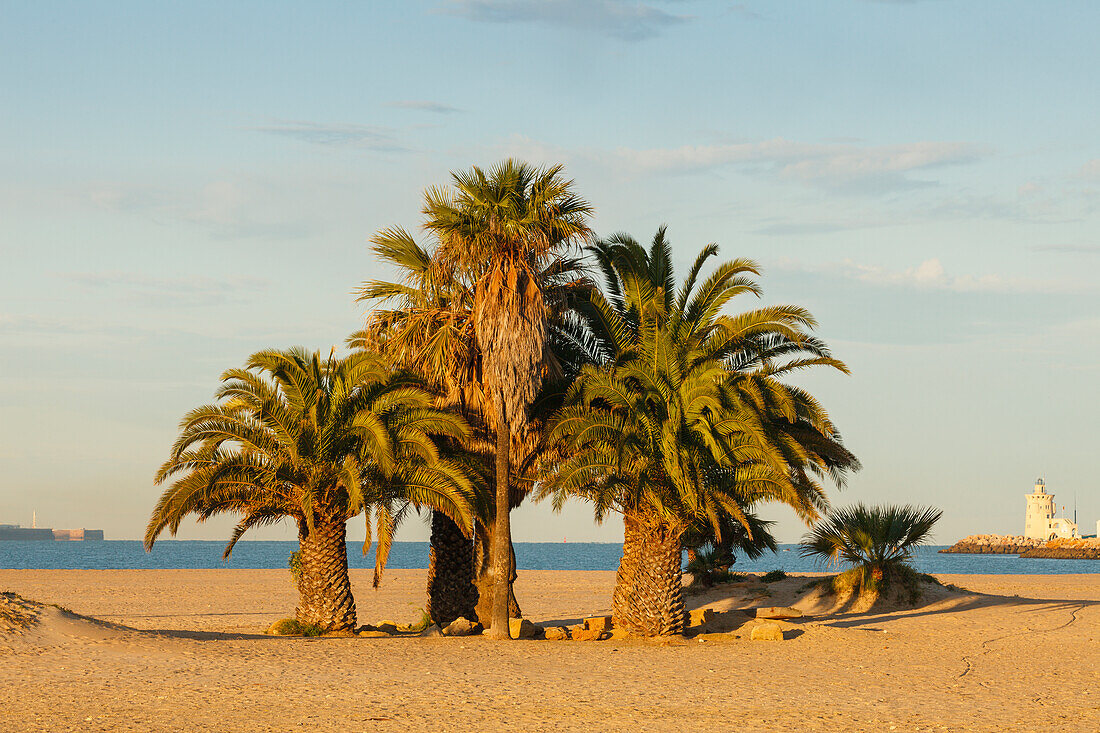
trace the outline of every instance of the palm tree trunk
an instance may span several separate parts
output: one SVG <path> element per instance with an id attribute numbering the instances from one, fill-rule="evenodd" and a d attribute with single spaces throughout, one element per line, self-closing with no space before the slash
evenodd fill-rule
<path id="1" fill-rule="evenodd" d="M 460 617 L 476 620 L 479 591 L 474 582 L 474 550 L 472 540 L 464 536 L 455 522 L 441 512 L 433 510 L 428 575 L 428 613 L 433 623 L 443 627 Z"/>
<path id="2" fill-rule="evenodd" d="M 510 518 L 510 468 L 509 464 L 510 448 L 510 433 L 504 410 L 501 405 L 497 425 L 496 476 L 495 498 L 496 508 L 494 520 L 493 544 L 491 561 L 493 568 L 493 601 L 489 634 L 491 638 L 510 639 L 509 620 L 509 601 L 512 594 L 512 577 L 513 567 L 511 549 Z"/>
<path id="3" fill-rule="evenodd" d="M 686 625 L 686 612 L 683 595 L 682 576 L 682 527 L 669 524 L 650 517 L 628 514 L 623 517 L 625 527 L 623 553 L 616 579 L 616 584 L 613 596 L 613 624 L 633 634 L 644 636 L 668 636 L 682 633 Z"/>
<path id="4" fill-rule="evenodd" d="M 299 604 L 296 610 L 296 618 L 300 623 L 317 625 L 328 631 L 341 631 L 354 629 L 356 622 L 356 610 L 348 570 L 346 539 L 346 522 L 342 520 L 318 517 L 311 532 L 305 521 L 299 522 L 299 553 L 300 571 L 298 575 Z"/>
<path id="5" fill-rule="evenodd" d="M 493 560 L 494 535 L 493 527 L 487 529 L 489 537 L 488 544 L 490 550 L 488 559 L 478 564 L 482 569 L 477 576 L 476 584 L 479 594 L 476 610 L 478 621 L 488 630 L 492 624 L 492 613 L 495 584 L 495 564 Z M 510 593 L 509 602 L 509 618 L 522 618 L 522 613 L 514 592 L 514 583 L 517 577 L 514 544 L 509 541 L 509 553 L 511 557 Z"/>

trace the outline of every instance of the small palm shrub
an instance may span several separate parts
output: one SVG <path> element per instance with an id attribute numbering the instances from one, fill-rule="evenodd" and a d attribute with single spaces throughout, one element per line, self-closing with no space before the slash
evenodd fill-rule
<path id="1" fill-rule="evenodd" d="M 712 549 L 708 550 L 699 550 L 690 554 L 685 570 L 692 575 L 691 588 L 708 588 L 716 584 L 731 582 L 743 579 L 744 575 L 732 573 L 730 569 L 733 562 L 732 555 L 720 549 Z"/>
<path id="2" fill-rule="evenodd" d="M 763 575 L 762 580 L 765 583 L 771 583 L 781 581 L 787 579 L 788 575 L 783 570 L 777 569 L 768 572 Z"/>
<path id="3" fill-rule="evenodd" d="M 933 527 L 942 515 L 942 510 L 931 507 L 919 507 L 911 505 L 869 506 L 858 504 L 850 507 L 834 510 L 802 539 L 800 554 L 804 557 L 814 557 L 831 565 L 846 564 L 855 566 L 840 575 L 826 580 L 834 593 L 851 593 L 874 600 L 890 587 L 906 591 L 910 602 L 914 603 L 919 599 L 921 575 L 909 564 L 915 548 L 929 540 Z"/>

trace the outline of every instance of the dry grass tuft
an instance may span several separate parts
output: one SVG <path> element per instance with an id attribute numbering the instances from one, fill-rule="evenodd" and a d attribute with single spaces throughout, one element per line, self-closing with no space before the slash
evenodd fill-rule
<path id="1" fill-rule="evenodd" d="M 37 624 L 40 614 L 41 604 L 25 599 L 14 593 L 6 592 L 0 594 L 0 634 L 14 634 L 23 632 Z"/>

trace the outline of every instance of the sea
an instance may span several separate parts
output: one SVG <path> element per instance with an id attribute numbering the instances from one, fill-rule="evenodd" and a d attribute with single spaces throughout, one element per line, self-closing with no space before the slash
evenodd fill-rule
<path id="1" fill-rule="evenodd" d="M 108 541 L 78 542 L 10 541 L 0 542 L 0 569 L 287 569 L 290 554 L 297 549 L 297 541 L 239 541 L 228 561 L 223 559 L 224 541 L 158 541 L 151 552 L 145 552 L 140 541 Z M 1100 573 L 1100 560 L 1023 559 L 1013 555 L 985 555 L 939 554 L 940 546 L 926 546 L 917 549 L 912 562 L 922 572 L 937 574 L 1057 574 Z M 521 570 L 616 570 L 621 556 L 621 543 L 516 543 L 517 567 Z M 751 560 L 740 556 L 732 569 L 736 572 L 764 572 L 777 569 L 789 572 L 827 571 L 831 569 L 812 558 L 801 557 L 798 545 L 781 545 L 779 551 Z M 387 567 L 397 569 L 418 569 L 428 567 L 428 544 L 423 542 L 398 542 L 393 545 Z M 361 543 L 348 543 L 349 565 L 354 568 L 374 568 L 373 548 L 364 556 Z"/>

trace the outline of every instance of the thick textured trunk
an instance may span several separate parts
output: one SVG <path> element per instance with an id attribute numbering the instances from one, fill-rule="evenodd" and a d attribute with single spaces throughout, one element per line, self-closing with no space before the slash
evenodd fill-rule
<path id="1" fill-rule="evenodd" d="M 312 532 L 304 522 L 299 523 L 299 560 L 300 566 L 297 582 L 300 597 L 296 617 L 300 623 L 317 625 L 327 630 L 340 631 L 354 629 L 356 622 L 356 612 L 348 570 L 346 539 L 346 525 L 345 521 L 317 518 Z"/>
<path id="2" fill-rule="evenodd" d="M 510 436 L 506 416 L 502 407 L 497 424 L 495 510 L 492 555 L 493 581 L 493 601 L 489 634 L 493 638 L 510 639 L 509 622 L 509 603 L 512 593 L 512 577 L 513 567 L 511 551 L 510 516 L 510 468 L 509 464 L 510 450 Z"/>
<path id="3" fill-rule="evenodd" d="M 613 598 L 613 621 L 615 626 L 640 636 L 663 636 L 681 634 L 686 626 L 686 613 L 683 595 L 682 576 L 682 527 L 670 525 L 645 516 L 627 515 L 623 517 L 625 526 L 623 556 L 618 570 Z"/>
<path id="4" fill-rule="evenodd" d="M 475 572 L 473 543 L 448 516 L 433 510 L 428 575 L 428 613 L 433 623 L 445 626 L 461 616 L 476 621 L 479 596 L 478 588 L 474 583 Z"/>
<path id="5" fill-rule="evenodd" d="M 478 574 L 476 583 L 479 593 L 476 610 L 478 619 L 483 626 L 487 629 L 491 627 L 495 584 L 495 566 L 493 550 L 495 536 L 493 528 L 489 528 L 489 538 L 490 555 L 487 562 L 483 564 L 483 571 Z M 509 589 L 509 618 L 518 618 L 523 615 L 514 593 L 514 582 L 517 578 L 514 545 L 509 540 L 509 554 L 511 558 L 510 566 L 511 570 Z"/>

